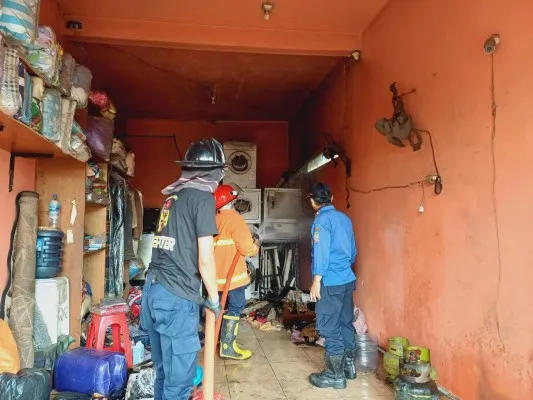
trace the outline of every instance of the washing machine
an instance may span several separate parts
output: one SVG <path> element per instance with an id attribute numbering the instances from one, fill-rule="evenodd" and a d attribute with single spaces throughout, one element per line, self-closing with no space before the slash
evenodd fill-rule
<path id="1" fill-rule="evenodd" d="M 224 142 L 224 152 L 228 168 L 224 181 L 227 183 L 234 183 L 243 188 L 256 188 L 257 162 L 257 146 L 255 143 L 247 142 L 242 142 L 231 141 L 227 142 Z"/>
<path id="2" fill-rule="evenodd" d="M 261 189 L 243 189 L 237 200 L 235 204 L 235 209 L 244 217 L 245 221 L 249 224 L 260 224 L 262 215 L 261 210 Z"/>

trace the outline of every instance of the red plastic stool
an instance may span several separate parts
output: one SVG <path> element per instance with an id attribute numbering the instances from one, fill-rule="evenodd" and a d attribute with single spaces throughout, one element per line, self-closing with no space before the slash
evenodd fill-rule
<path id="1" fill-rule="evenodd" d="M 131 344 L 127 322 L 125 313 L 118 313 L 106 315 L 100 315 L 93 313 L 89 329 L 86 346 L 88 348 L 92 348 L 98 350 L 105 350 L 123 353 L 126 357 L 128 368 L 133 365 Z M 109 347 L 104 347 L 106 331 L 109 326 L 111 325 L 113 345 Z M 121 335 L 122 333 L 124 344 L 124 349 L 121 345 Z"/>

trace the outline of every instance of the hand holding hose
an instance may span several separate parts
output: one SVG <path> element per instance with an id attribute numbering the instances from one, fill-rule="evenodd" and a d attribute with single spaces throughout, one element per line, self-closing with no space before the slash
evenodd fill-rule
<path id="1" fill-rule="evenodd" d="M 262 241 L 261 242 L 259 235 L 257 233 L 253 233 L 255 234 L 252 234 L 252 237 L 254 241 L 254 243 L 257 247 L 261 247 Z"/>
<path id="2" fill-rule="evenodd" d="M 221 313 L 222 309 L 220 301 L 217 299 L 216 303 L 209 298 L 204 299 L 204 306 L 215 314 L 215 319 L 219 319 L 218 318 Z"/>

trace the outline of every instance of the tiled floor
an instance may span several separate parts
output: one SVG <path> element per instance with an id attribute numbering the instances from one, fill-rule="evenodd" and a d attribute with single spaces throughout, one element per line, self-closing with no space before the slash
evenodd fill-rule
<path id="1" fill-rule="evenodd" d="M 338 399 L 371 400 L 393 400 L 392 390 L 373 376 L 361 376 L 353 381 L 348 381 L 348 386 L 345 390 L 319 389 L 312 387 L 308 380 L 308 374 L 321 370 L 323 366 L 323 349 L 319 347 L 298 347 L 291 342 L 286 332 L 265 332 L 252 329 L 248 324 L 241 324 L 241 330 L 238 341 L 244 348 L 251 349 L 254 355 L 251 359 L 243 362 L 222 360 L 217 356 L 215 364 L 215 391 L 224 395 L 226 400 L 307 400 Z M 203 354 L 199 354 L 199 362 L 203 363 Z"/>

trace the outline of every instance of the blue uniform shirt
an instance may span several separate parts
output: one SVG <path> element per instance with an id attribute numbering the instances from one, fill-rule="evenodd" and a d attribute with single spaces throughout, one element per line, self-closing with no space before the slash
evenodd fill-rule
<path id="1" fill-rule="evenodd" d="M 334 206 L 330 205 L 323 207 L 317 212 L 311 229 L 312 241 L 312 275 L 321 275 L 324 286 L 332 286 L 345 284 L 354 281 L 356 278 L 352 268 L 357 252 L 352 223 L 349 217 L 345 214 L 336 210 Z"/>

